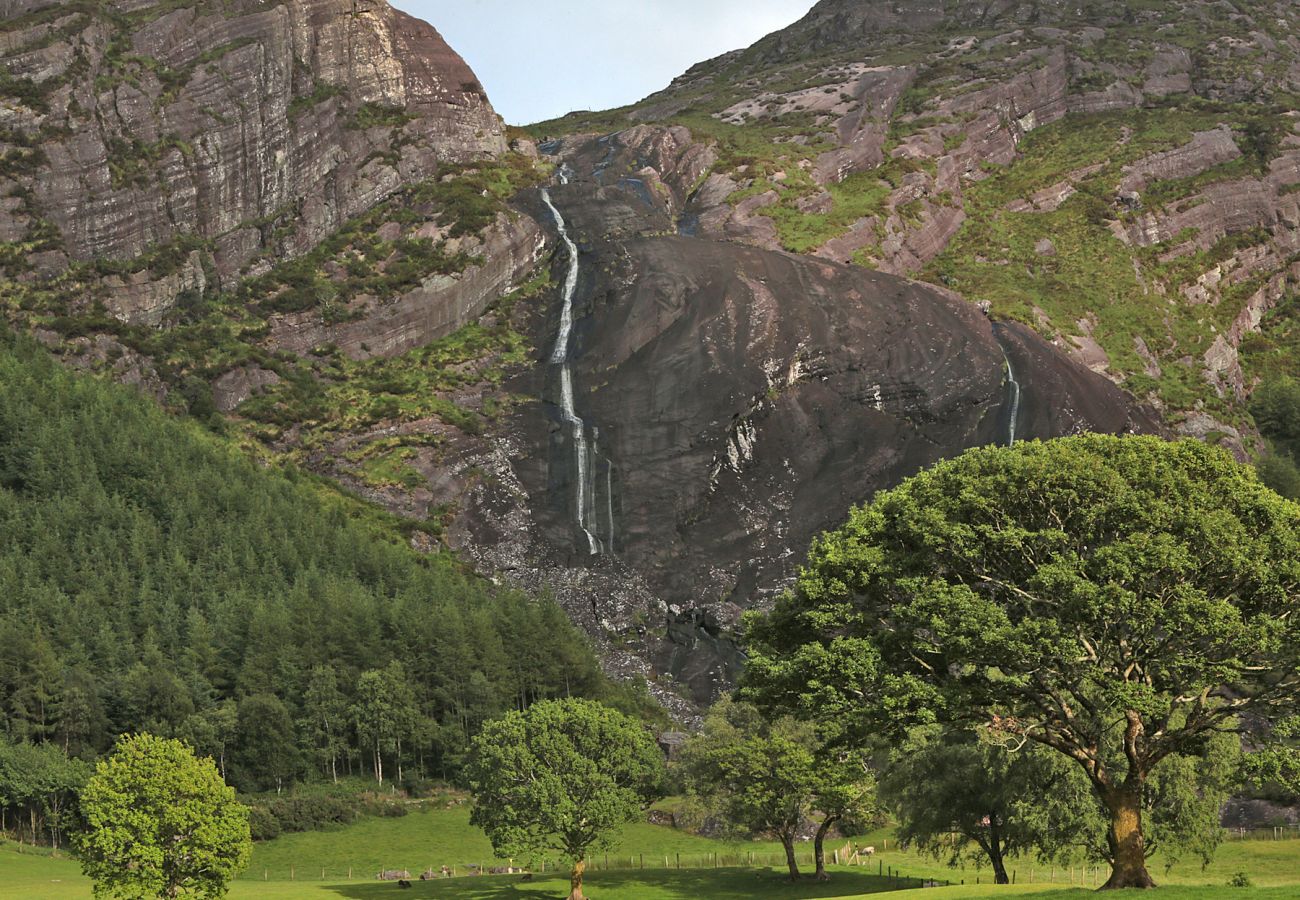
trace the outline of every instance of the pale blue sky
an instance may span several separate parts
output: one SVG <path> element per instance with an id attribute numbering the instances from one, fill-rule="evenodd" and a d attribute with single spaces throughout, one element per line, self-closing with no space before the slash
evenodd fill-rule
<path id="1" fill-rule="evenodd" d="M 663 87 L 695 63 L 750 44 L 769 33 L 796 21 L 815 4 L 812 0 L 534 0 L 390 0 L 396 6 L 433 24 L 477 73 L 497 111 L 511 124 L 525 124 L 561 115 L 576 109 L 602 109 L 629 104 Z"/>

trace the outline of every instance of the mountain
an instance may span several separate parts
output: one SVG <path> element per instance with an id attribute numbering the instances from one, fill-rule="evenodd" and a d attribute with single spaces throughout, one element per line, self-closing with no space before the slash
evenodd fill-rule
<path id="1" fill-rule="evenodd" d="M 1299 222 L 1300 140 L 1294 133 L 1297 13 L 1284 3 L 822 2 L 795 26 L 695 68 L 643 103 L 506 132 L 469 71 L 431 28 L 375 2 L 10 3 L 0 36 L 1 299 L 9 317 L 70 365 L 132 384 L 264 460 L 299 464 L 411 521 L 417 551 L 452 550 L 487 575 L 556 600 L 599 643 L 608 672 L 647 678 L 660 700 L 684 718 L 729 680 L 740 660 L 731 632 L 741 615 L 787 586 L 811 539 L 882 488 L 965 448 L 1093 430 L 1189 434 L 1223 442 L 1244 458 L 1263 445 L 1248 399 L 1257 384 L 1300 371 L 1288 324 Z"/>
<path id="2" fill-rule="evenodd" d="M 1244 459 L 1255 439 L 1246 401 L 1255 383 L 1294 369 L 1294 352 L 1269 345 L 1267 321 L 1284 321 L 1295 275 L 1300 147 L 1293 110 L 1300 85 L 1300 15 L 1292 4 L 1185 2 L 828 2 L 794 25 L 743 50 L 697 66 L 662 92 L 626 110 L 541 124 L 537 134 L 623 129 L 629 125 L 684 126 L 717 157 L 686 210 L 709 235 L 859 264 L 944 285 L 1042 333 L 1074 358 L 1158 406 L 1182 434 L 1220 436 Z"/>

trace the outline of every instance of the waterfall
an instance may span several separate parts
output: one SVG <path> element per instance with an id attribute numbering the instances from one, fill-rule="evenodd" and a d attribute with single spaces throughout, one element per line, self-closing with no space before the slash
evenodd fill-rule
<path id="1" fill-rule="evenodd" d="M 565 279 L 559 331 L 551 357 L 551 364 L 560 366 L 560 406 L 563 419 L 568 424 L 572 438 L 576 463 L 576 493 L 574 510 L 576 523 L 586 536 L 590 555 L 601 553 L 601 544 L 589 528 L 588 498 L 591 464 L 585 424 L 576 413 L 572 374 L 569 356 L 573 317 L 572 307 L 579 274 L 579 259 L 578 248 L 568 233 L 565 220 L 553 202 L 548 190 L 543 187 L 541 196 L 556 222 L 559 234 L 569 254 L 569 263 Z M 561 183 L 567 183 L 567 175 L 562 168 L 560 172 Z"/>
<path id="2" fill-rule="evenodd" d="M 1021 387 L 1016 378 L 1015 370 L 1004 347 L 1003 350 L 1010 394 L 1010 409 L 1007 444 L 1012 447 L 1016 440 L 1017 427 L 1021 398 Z"/>

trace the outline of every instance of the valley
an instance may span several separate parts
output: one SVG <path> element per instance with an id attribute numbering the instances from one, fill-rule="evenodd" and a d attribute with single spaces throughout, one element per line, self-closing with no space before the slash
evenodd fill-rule
<path id="1" fill-rule="evenodd" d="M 592 897 L 858 896 L 906 887 L 881 869 L 847 868 L 806 845 L 870 838 L 896 846 L 875 861 L 938 882 L 984 866 L 1091 867 L 1093 880 L 1195 898 L 1243 880 L 1268 900 L 1296 890 L 1291 842 L 1227 841 L 1225 828 L 1292 827 L 1300 810 L 1297 522 L 1300 485 L 1300 10 L 1282 0 L 820 0 L 789 28 L 695 66 L 640 102 L 516 127 L 500 118 L 474 71 L 435 27 L 378 0 L 0 0 L 0 658 L 0 834 L 56 846 L 94 833 L 81 802 L 127 734 L 179 740 L 258 843 L 231 896 L 370 895 L 393 885 L 340 883 L 332 867 L 373 868 L 375 847 L 427 848 L 430 834 L 477 859 L 497 844 L 574 868 L 567 878 L 449 882 L 446 896 L 581 896 L 585 866 Z M 595 824 L 538 849 L 542 825 L 490 822 L 489 733 L 511 726 L 523 785 L 564 771 L 534 815 L 598 808 L 626 831 L 608 849 L 665 860 L 644 874 L 597 864 Z M 88 896 L 91 882 L 55 854 L 19 855 L 0 845 L 0 896 Z M 1082 894 L 1035 878 L 1007 890 L 1035 898 Z M 937 801 L 907 790 L 975 766 Z M 681 828 L 646 812 L 668 795 L 684 804 Z M 667 860 L 677 851 L 715 856 L 687 878 Z M 309 889 L 270 871 L 323 871 Z M 930 775 L 897 775 L 937 753 Z M 935 896 L 986 896 L 959 883 Z"/>

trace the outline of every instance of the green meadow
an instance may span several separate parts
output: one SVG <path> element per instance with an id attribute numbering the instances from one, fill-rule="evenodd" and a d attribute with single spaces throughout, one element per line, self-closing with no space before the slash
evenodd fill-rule
<path id="1" fill-rule="evenodd" d="M 988 869 L 952 868 L 934 859 L 894 848 L 886 831 L 855 839 L 879 848 L 870 866 L 831 866 L 831 881 L 790 884 L 779 864 L 779 846 L 769 842 L 731 842 L 704 838 L 663 826 L 640 824 L 627 828 L 616 851 L 596 855 L 584 889 L 593 900 L 742 900 L 746 898 L 852 898 L 888 892 L 902 900 L 923 896 L 935 900 L 1011 896 L 1028 900 L 1064 900 L 1086 896 L 1103 871 L 1015 864 L 1016 886 L 990 886 Z M 423 882 L 416 880 L 425 867 L 455 866 L 458 876 L 472 866 L 498 865 L 482 832 L 469 826 L 467 806 L 424 808 L 399 818 L 369 818 L 336 830 L 288 835 L 256 846 L 249 869 L 231 887 L 232 900 L 412 897 L 454 900 L 543 900 L 565 896 L 568 880 L 550 864 L 526 883 L 519 875 L 460 877 Z M 1187 861 L 1168 869 L 1157 857 L 1152 866 L 1162 900 L 1207 900 L 1225 897 L 1259 900 L 1300 899 L 1300 840 L 1225 842 L 1208 868 Z M 0 897 L 27 900 L 89 900 L 93 894 L 75 859 L 9 843 L 0 845 Z M 382 869 L 407 869 L 413 877 L 413 889 L 404 890 L 374 877 Z M 1228 880 L 1244 872 L 1256 887 L 1228 888 Z M 811 870 L 811 844 L 800 848 L 800 862 Z M 922 882 L 952 882 L 952 886 L 916 888 Z"/>

